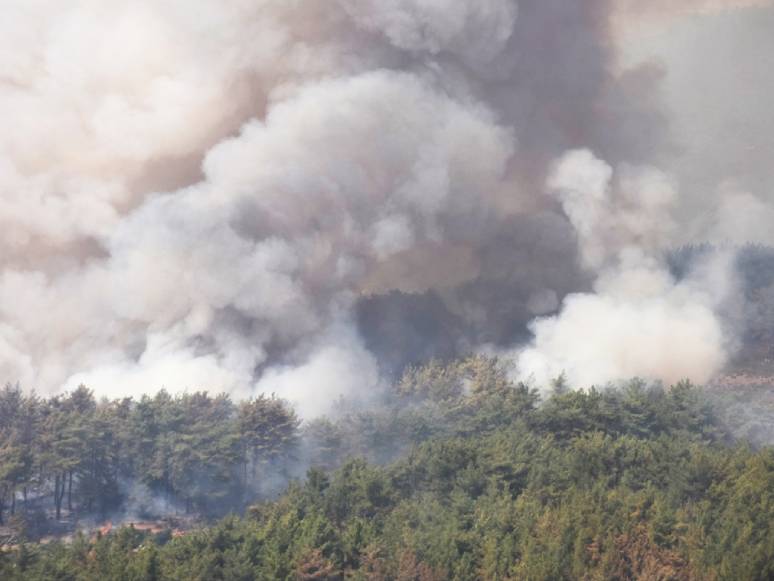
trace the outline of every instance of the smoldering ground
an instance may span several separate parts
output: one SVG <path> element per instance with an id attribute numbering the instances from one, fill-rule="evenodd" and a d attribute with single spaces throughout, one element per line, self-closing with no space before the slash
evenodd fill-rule
<path id="1" fill-rule="evenodd" d="M 625 30 L 647 16 L 609 0 L 456 0 L 193 2 L 10 1 L 0 28 L 0 226 L 0 367 L 5 378 L 49 393 L 83 382 L 110 395 L 202 387 L 242 395 L 274 391 L 298 403 L 306 416 L 321 413 L 338 396 L 377 391 L 386 374 L 425 357 L 489 347 L 518 349 L 525 371 L 542 377 L 566 369 L 580 382 L 614 381 L 635 374 L 667 380 L 682 374 L 704 380 L 725 365 L 736 333 L 715 308 L 729 288 L 722 268 L 698 273 L 685 282 L 670 279 L 662 254 L 686 235 L 709 239 L 747 218 L 727 210 L 728 188 L 698 199 L 693 181 L 701 155 L 685 167 L 670 161 L 681 152 L 669 99 L 662 91 L 670 62 L 624 59 Z M 748 208 L 769 208 L 766 189 L 743 190 Z M 700 8 L 731 13 L 770 8 L 706 3 Z M 647 11 L 663 28 L 678 17 L 665 6 Z M 624 354 L 603 366 L 595 364 L 612 343 Z M 595 245 L 604 248 L 603 258 L 589 258 Z M 672 360 L 693 362 L 675 370 Z M 723 179 L 736 180 L 733 165 Z"/>

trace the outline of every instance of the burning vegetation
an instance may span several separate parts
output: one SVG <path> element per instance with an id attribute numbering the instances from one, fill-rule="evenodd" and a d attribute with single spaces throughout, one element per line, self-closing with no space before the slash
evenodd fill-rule
<path id="1" fill-rule="evenodd" d="M 4 0 L 0 31 L 0 385 L 0 466 L 0 580 L 150 579 L 358 579 L 407 580 L 610 579 L 774 579 L 774 197 L 774 65 L 774 4 L 769 0 L 186 0 Z"/>

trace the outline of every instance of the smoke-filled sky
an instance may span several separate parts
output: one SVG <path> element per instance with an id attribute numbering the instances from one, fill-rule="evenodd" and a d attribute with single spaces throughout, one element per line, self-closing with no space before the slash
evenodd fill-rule
<path id="1" fill-rule="evenodd" d="M 519 377 L 543 384 L 563 371 L 576 386 L 631 378 L 708 380 L 724 366 L 734 343 L 734 330 L 716 314 L 734 287 L 724 259 L 703 265 L 684 280 L 674 281 L 662 261 L 665 249 L 689 241 L 772 241 L 774 118 L 768 107 L 774 95 L 774 5 L 770 2 L 716 1 L 668 2 L 531 0 L 7 0 L 0 23 L 0 367 L 2 378 L 48 394 L 84 383 L 104 395 L 204 388 L 243 396 L 270 391 L 293 400 L 306 416 L 322 412 L 339 396 L 368 396 L 405 363 L 482 348 L 513 354 Z"/>

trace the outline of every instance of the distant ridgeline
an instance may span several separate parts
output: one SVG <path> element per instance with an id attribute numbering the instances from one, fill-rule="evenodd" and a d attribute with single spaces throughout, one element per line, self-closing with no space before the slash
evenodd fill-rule
<path id="1" fill-rule="evenodd" d="M 713 394 L 684 382 L 668 389 L 635 381 L 617 388 L 574 391 L 561 380 L 543 401 L 534 390 L 508 380 L 508 370 L 496 359 L 473 357 L 444 364 L 436 362 L 408 370 L 377 409 L 343 411 L 339 416 L 301 424 L 288 406 L 272 396 L 235 404 L 224 396 L 160 394 L 138 400 L 96 401 L 85 387 L 65 397 L 42 400 L 10 387 L 0 393 L 0 478 L 6 524 L 15 527 L 14 546 L 0 552 L 0 580 L 82 579 L 393 579 L 397 580 L 496 579 L 766 579 L 774 577 L 774 449 L 736 443 L 720 416 L 727 401 L 713 406 Z M 114 518 L 126 513 L 141 487 L 147 506 L 133 511 L 188 510 L 215 516 L 253 504 L 244 517 L 231 517 L 178 536 L 166 530 L 115 527 L 106 535 L 77 534 L 66 543 L 24 544 L 17 540 L 54 521 Z M 266 494 L 283 487 L 281 496 Z"/>
<path id="2" fill-rule="evenodd" d="M 733 252 L 736 270 L 746 292 L 752 292 L 774 285 L 774 247 L 755 244 L 748 244 L 740 246 L 732 245 L 703 243 L 694 245 L 686 245 L 672 250 L 667 253 L 667 262 L 673 275 L 678 279 L 684 278 L 701 260 L 723 252 Z"/>

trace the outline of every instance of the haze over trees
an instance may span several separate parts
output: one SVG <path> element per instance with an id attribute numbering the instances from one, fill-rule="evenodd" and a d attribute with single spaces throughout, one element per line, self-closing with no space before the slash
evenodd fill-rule
<path id="1" fill-rule="evenodd" d="M 0 581 L 368 579 L 383 580 L 774 580 L 774 246 L 774 18 L 774 0 L 75 0 L 3 0 L 0 22 Z"/>
<path id="2" fill-rule="evenodd" d="M 0 555 L 0 579 L 425 579 L 766 579 L 774 575 L 774 450 L 736 441 L 708 392 L 684 382 L 667 389 L 634 381 L 618 388 L 573 390 L 560 379 L 544 399 L 527 386 L 510 382 L 506 367 L 496 359 L 475 357 L 443 363 L 436 361 L 407 371 L 380 407 L 301 424 L 291 410 L 277 398 L 265 397 L 239 404 L 201 393 L 172 397 L 163 392 L 151 399 L 96 402 L 84 387 L 65 397 L 42 401 L 8 386 L 2 393 L 3 432 L 3 481 L 6 519 L 10 518 L 9 489 L 51 496 L 46 503 L 77 512 L 106 510 L 121 505 L 122 479 L 130 477 L 185 509 L 217 513 L 254 502 L 243 518 L 233 516 L 173 539 L 168 531 L 154 535 L 127 528 L 92 541 L 78 534 L 70 544 L 24 545 Z M 256 501 L 262 481 L 303 471 L 281 495 Z M 39 430 L 34 437 L 22 429 L 30 417 Z M 15 514 L 23 512 L 23 501 L 16 499 Z"/>
<path id="3" fill-rule="evenodd" d="M 103 517 L 122 508 L 126 502 L 138 516 L 181 510 L 211 514 L 237 507 L 254 492 L 251 484 L 259 480 L 265 470 L 275 471 L 297 451 L 299 421 L 293 409 L 277 398 L 263 396 L 236 404 L 225 395 L 213 396 L 203 392 L 173 396 L 164 391 L 142 399 L 96 400 L 90 390 L 83 386 L 64 396 L 45 399 L 23 393 L 18 386 L 7 386 L 0 391 L 0 524 L 13 517 L 53 508 L 55 517 L 91 514 Z"/>

